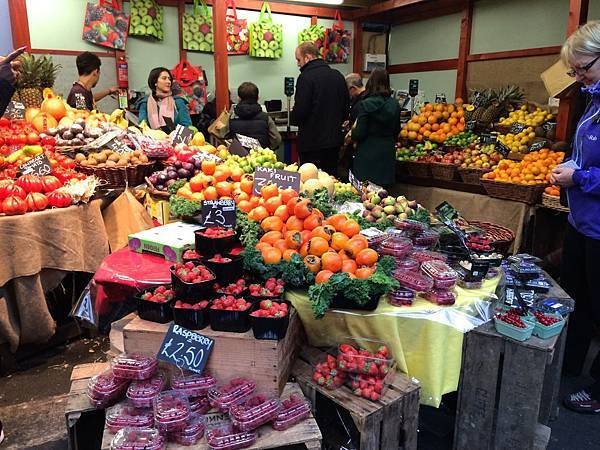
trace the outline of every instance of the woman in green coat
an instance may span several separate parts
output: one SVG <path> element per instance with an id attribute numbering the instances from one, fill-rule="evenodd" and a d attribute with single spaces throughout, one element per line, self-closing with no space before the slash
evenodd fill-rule
<path id="1" fill-rule="evenodd" d="M 400 122 L 400 107 L 397 101 L 391 97 L 391 91 L 388 73 L 383 69 L 374 69 L 366 85 L 366 97 L 359 103 L 357 120 L 352 130 L 351 135 L 352 140 L 357 142 L 357 152 L 353 161 L 352 174 L 361 181 L 370 181 L 381 186 L 391 186 L 395 181 L 395 144 L 401 127 Z"/>

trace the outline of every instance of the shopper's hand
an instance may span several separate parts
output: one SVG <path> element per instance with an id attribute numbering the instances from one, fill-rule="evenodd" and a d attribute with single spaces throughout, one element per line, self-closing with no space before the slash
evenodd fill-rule
<path id="1" fill-rule="evenodd" d="M 551 174 L 550 181 L 551 183 L 560 185 L 562 187 L 570 187 L 574 185 L 573 178 L 574 169 L 569 167 L 562 167 L 558 166 L 554 168 Z"/>
<path id="2" fill-rule="evenodd" d="M 22 68 L 21 61 L 17 58 L 25 51 L 26 47 L 21 47 L 11 53 L 5 57 L 0 57 L 0 79 L 7 81 L 12 84 L 14 84 L 19 76 Z"/>
<path id="3" fill-rule="evenodd" d="M 119 89 L 119 87 L 115 86 L 112 87 L 108 89 L 109 91 L 109 95 L 111 95 L 117 93 L 118 93 Z"/>

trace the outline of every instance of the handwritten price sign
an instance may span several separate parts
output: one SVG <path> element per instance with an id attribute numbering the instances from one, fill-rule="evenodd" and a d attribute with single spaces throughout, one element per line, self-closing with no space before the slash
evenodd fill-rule
<path id="1" fill-rule="evenodd" d="M 182 369 L 187 369 L 196 373 L 201 373 L 206 365 L 214 344 L 214 340 L 178 325 L 172 323 L 168 330 L 162 343 L 157 358 L 160 360 L 173 364 Z"/>

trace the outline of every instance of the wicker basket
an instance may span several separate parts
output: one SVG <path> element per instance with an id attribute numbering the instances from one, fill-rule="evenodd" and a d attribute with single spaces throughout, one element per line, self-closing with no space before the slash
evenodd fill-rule
<path id="1" fill-rule="evenodd" d="M 430 168 L 433 178 L 438 180 L 451 181 L 457 179 L 457 166 L 453 164 L 437 163 L 431 163 Z"/>
<path id="2" fill-rule="evenodd" d="M 508 228 L 488 222 L 470 221 L 469 224 L 484 231 L 485 237 L 491 241 L 491 244 L 497 252 L 505 255 L 508 254 L 510 247 L 514 241 L 515 237 L 515 233 Z"/>
<path id="3" fill-rule="evenodd" d="M 491 169 L 473 168 L 458 168 L 458 173 L 460 177 L 465 184 L 482 185 L 480 180 L 483 174 L 487 173 L 491 171 Z"/>
<path id="4" fill-rule="evenodd" d="M 431 178 L 431 170 L 430 168 L 431 164 L 427 162 L 413 161 L 407 161 L 407 168 L 409 175 L 414 177 L 425 178 Z"/>
<path id="5" fill-rule="evenodd" d="M 94 175 L 100 179 L 106 181 L 107 183 L 106 187 L 113 188 L 117 187 L 134 186 L 144 183 L 147 176 L 151 175 L 154 170 L 155 163 L 153 161 L 148 163 L 125 167 L 105 167 L 101 168 L 95 167 L 78 165 L 77 170 L 87 175 Z"/>
<path id="6" fill-rule="evenodd" d="M 560 197 L 553 196 L 545 193 L 543 193 L 542 196 L 542 204 L 547 207 L 553 209 L 560 211 L 566 212 L 570 211 L 568 207 L 563 206 L 560 202 Z"/>
<path id="7" fill-rule="evenodd" d="M 531 185 L 523 185 L 512 183 L 501 182 L 481 179 L 481 183 L 489 196 L 502 199 L 523 202 L 529 204 L 536 204 L 540 202 L 541 196 L 545 188 L 549 184 Z"/>

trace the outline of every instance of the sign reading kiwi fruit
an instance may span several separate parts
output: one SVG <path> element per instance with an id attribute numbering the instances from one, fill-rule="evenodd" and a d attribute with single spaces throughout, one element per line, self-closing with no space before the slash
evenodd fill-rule
<path id="1" fill-rule="evenodd" d="M 300 191 L 300 187 L 301 177 L 300 173 L 278 169 L 263 167 L 256 167 L 254 174 L 253 194 L 259 195 L 262 187 L 268 184 L 275 184 L 281 189 L 286 189 L 291 188 L 298 192 Z"/>

